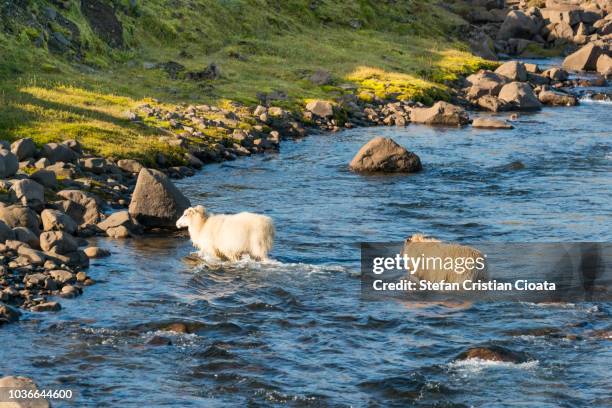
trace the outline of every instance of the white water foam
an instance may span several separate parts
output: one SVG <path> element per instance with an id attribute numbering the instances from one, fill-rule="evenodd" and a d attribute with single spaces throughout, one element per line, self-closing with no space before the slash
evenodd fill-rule
<path id="1" fill-rule="evenodd" d="M 345 273 L 351 275 L 359 275 L 359 272 L 339 265 L 318 265 L 302 263 L 285 263 L 274 259 L 270 259 L 259 261 L 252 259 L 247 255 L 238 261 L 226 261 L 197 252 L 191 255 L 201 259 L 201 264 L 198 265 L 198 269 L 210 269 L 214 270 L 221 269 L 227 269 L 239 271 L 263 271 L 272 273 L 277 272 L 297 272 L 307 275 L 337 273 Z"/>
<path id="2" fill-rule="evenodd" d="M 579 99 L 580 103 L 593 104 L 604 104 L 608 105 L 612 104 L 612 100 L 595 100 L 593 99 L 589 96 L 584 96 L 586 97 L 582 97 Z"/>
<path id="3" fill-rule="evenodd" d="M 472 374 L 476 374 L 489 369 L 508 369 L 531 370 L 537 367 L 539 364 L 539 360 L 534 360 L 522 363 L 516 363 L 500 361 L 483 360 L 478 358 L 456 361 L 447 364 L 449 368 L 457 371 L 461 374 L 467 375 Z"/>

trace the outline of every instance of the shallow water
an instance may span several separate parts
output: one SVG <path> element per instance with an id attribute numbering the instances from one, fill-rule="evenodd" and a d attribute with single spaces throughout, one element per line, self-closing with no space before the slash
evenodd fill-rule
<path id="1" fill-rule="evenodd" d="M 501 406 L 511 403 L 542 407 L 612 405 L 609 371 L 612 354 L 610 341 L 586 336 L 592 330 L 611 328 L 611 303 L 543 306 L 531 304 L 479 304 L 457 309 L 435 306 L 417 309 L 396 301 L 365 301 L 360 298 L 358 242 L 400 240 L 417 231 L 456 241 L 610 241 L 612 147 L 610 105 L 590 103 L 574 108 L 545 109 L 542 113 L 521 116 L 511 131 L 421 127 L 356 129 L 334 134 L 314 135 L 301 140 L 284 142 L 280 154 L 269 154 L 206 167 L 198 176 L 177 183 L 195 204 L 203 204 L 212 212 L 256 211 L 274 217 L 278 233 L 272 261 L 262 264 L 253 263 L 196 265 L 184 259 L 193 249 L 185 236 L 126 241 L 99 240 L 114 256 L 93 262 L 89 274 L 99 282 L 75 300 L 60 300 L 65 310 L 56 314 L 25 314 L 21 322 L 0 329 L 0 375 L 17 374 L 33 377 L 42 387 L 72 387 L 78 394 L 72 406 L 312 406 Z M 421 156 L 425 171 L 414 175 L 362 176 L 347 171 L 347 164 L 362 144 L 375 135 L 389 136 Z M 533 360 L 523 364 L 452 361 L 465 348 L 490 342 L 529 354 Z M 532 336 L 526 329 L 543 328 L 584 336 L 576 341 L 560 336 Z M 193 334 L 172 334 L 158 329 L 176 321 L 187 322 Z M 156 334 L 171 338 L 172 346 L 154 346 L 145 344 Z"/>

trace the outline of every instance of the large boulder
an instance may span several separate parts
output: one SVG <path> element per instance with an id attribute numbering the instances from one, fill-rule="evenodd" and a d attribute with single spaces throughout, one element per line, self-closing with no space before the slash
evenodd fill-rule
<path id="1" fill-rule="evenodd" d="M 28 179 L 14 181 L 9 191 L 9 196 L 12 201 L 20 203 L 25 206 L 27 206 L 37 211 L 41 211 L 44 207 L 45 202 L 44 191 L 44 187 L 35 181 Z"/>
<path id="2" fill-rule="evenodd" d="M 60 209 L 67 214 L 80 225 L 87 225 L 96 224 L 101 219 L 101 204 L 95 196 L 79 190 L 62 190 L 56 194 L 66 200 L 58 204 Z"/>
<path id="3" fill-rule="evenodd" d="M 593 43 L 589 43 L 570 55 L 566 57 L 563 63 L 563 68 L 576 71 L 591 70 L 596 70 L 596 66 L 598 59 L 603 52 L 601 48 Z"/>
<path id="4" fill-rule="evenodd" d="M 333 116 L 333 106 L 330 101 L 318 100 L 309 102 L 306 106 L 306 110 L 317 116 L 321 118 L 327 119 Z"/>
<path id="5" fill-rule="evenodd" d="M 40 246 L 43 251 L 63 255 L 69 254 L 78 250 L 78 244 L 75 238 L 69 234 L 62 231 L 47 231 L 40 234 Z"/>
<path id="6" fill-rule="evenodd" d="M 467 124 L 469 121 L 469 117 L 466 111 L 462 108 L 443 101 L 439 101 L 430 108 L 413 108 L 410 112 L 410 120 L 415 123 L 420 123 L 432 125 L 438 125 L 461 126 Z"/>
<path id="7" fill-rule="evenodd" d="M 15 204 L 17 205 L 4 206 L 0 206 L 0 220 L 4 222 L 10 228 L 21 227 L 25 227 L 37 233 L 41 230 L 39 226 L 40 222 L 36 213 L 30 208 Z"/>
<path id="8" fill-rule="evenodd" d="M 22 390 L 26 392 L 39 390 L 34 381 L 29 378 L 25 377 L 8 376 L 6 377 L 0 378 L 0 387 L 4 395 L 8 395 L 8 389 L 17 390 Z M 43 398 L 17 400 L 14 402 L 0 402 L 0 406 L 4 408 L 49 408 L 50 406 L 49 402 Z"/>
<path id="9" fill-rule="evenodd" d="M 19 161 L 17 157 L 11 151 L 4 149 L 0 149 L 0 178 L 5 178 L 12 177 L 18 171 L 19 167 Z"/>
<path id="10" fill-rule="evenodd" d="M 540 102 L 529 85 L 525 83 L 513 82 L 504 86 L 500 92 L 499 99 L 508 103 L 518 110 L 523 110 L 527 111 L 532 110 L 537 110 L 541 109 L 541 104 Z"/>
<path id="11" fill-rule="evenodd" d="M 539 93 L 538 98 L 541 103 L 546 105 L 559 106 L 575 106 L 577 103 L 577 98 L 572 95 L 556 91 L 548 90 L 544 90 Z"/>
<path id="12" fill-rule="evenodd" d="M 470 99 L 476 99 L 486 95 L 497 95 L 503 86 L 507 81 L 505 78 L 491 71 L 482 70 L 477 73 L 470 75 L 466 79 L 469 88 L 467 94 Z"/>
<path id="13" fill-rule="evenodd" d="M 390 138 L 376 137 L 364 145 L 355 156 L 350 163 L 350 167 L 353 171 L 364 172 L 414 172 L 419 171 L 423 168 L 419 157 L 398 144 Z"/>
<path id="14" fill-rule="evenodd" d="M 42 156 L 47 158 L 51 163 L 62 162 L 69 163 L 76 162 L 79 156 L 76 152 L 69 147 L 64 144 L 52 143 L 48 143 L 42 147 L 42 151 L 41 152 Z"/>
<path id="15" fill-rule="evenodd" d="M 46 209 L 42 211 L 41 216 L 44 231 L 64 231 L 70 234 L 74 234 L 77 230 L 78 227 L 76 223 L 71 217 L 64 213 L 60 211 L 52 209 Z"/>
<path id="16" fill-rule="evenodd" d="M 513 10 L 508 13 L 498 33 L 497 38 L 500 40 L 508 40 L 512 38 L 518 38 L 531 39 L 534 35 L 538 33 L 539 28 L 536 22 L 530 16 L 519 10 Z"/>
<path id="17" fill-rule="evenodd" d="M 527 81 L 527 71 L 524 63 L 517 61 L 510 61 L 503 64 L 496 69 L 495 73 L 504 77 L 512 81 L 518 81 L 523 82 Z"/>
<path id="18" fill-rule="evenodd" d="M 17 157 L 20 162 L 26 159 L 34 157 L 37 152 L 37 149 L 35 144 L 31 138 L 24 138 L 16 141 L 11 144 L 11 152 Z"/>
<path id="19" fill-rule="evenodd" d="M 189 200 L 179 191 L 165 174 L 157 170 L 145 168 L 140 171 L 129 207 L 129 213 L 142 225 L 149 228 L 158 227 L 169 227 L 174 228 L 176 221 L 191 204 Z"/>

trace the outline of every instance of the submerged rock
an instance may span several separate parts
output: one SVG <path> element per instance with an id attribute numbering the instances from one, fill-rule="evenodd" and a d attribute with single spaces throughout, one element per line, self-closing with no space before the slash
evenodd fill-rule
<path id="1" fill-rule="evenodd" d="M 380 137 L 376 137 L 363 146 L 352 160 L 349 167 L 354 171 L 363 172 L 384 172 L 388 173 L 399 172 L 413 172 L 420 171 L 422 167 L 420 159 L 417 155 L 404 148 L 391 139 Z"/>
<path id="2" fill-rule="evenodd" d="M 518 364 L 532 360 L 526 353 L 516 352 L 500 346 L 491 345 L 487 346 L 477 347 L 471 348 L 461 353 L 457 356 L 456 360 L 460 360 L 477 359 L 489 361 L 508 362 Z"/>
<path id="3" fill-rule="evenodd" d="M 497 119 L 489 118 L 475 118 L 473 121 L 472 126 L 476 128 L 495 129 L 513 129 L 513 126 L 505 121 Z"/>

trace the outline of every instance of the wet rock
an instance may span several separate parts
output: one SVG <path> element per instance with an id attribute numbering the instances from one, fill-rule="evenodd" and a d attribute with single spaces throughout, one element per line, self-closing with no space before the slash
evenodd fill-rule
<path id="1" fill-rule="evenodd" d="M 415 123 L 419 123 L 431 125 L 438 125 L 459 126 L 466 125 L 469 121 L 469 117 L 466 111 L 459 107 L 443 101 L 439 101 L 430 108 L 412 108 L 410 112 L 410 120 Z"/>
<path id="2" fill-rule="evenodd" d="M 18 171 L 19 167 L 19 161 L 17 157 L 13 153 L 8 150 L 4 149 L 0 149 L 0 178 L 5 178 L 12 177 Z"/>
<path id="3" fill-rule="evenodd" d="M 468 349 L 457 356 L 456 360 L 480 359 L 481 360 L 504 362 L 508 362 L 517 364 L 524 363 L 532 359 L 527 354 L 513 351 L 504 347 L 491 345 L 491 346 L 476 347 Z"/>
<path id="4" fill-rule="evenodd" d="M 120 226 L 108 228 L 106 231 L 107 236 L 117 239 L 122 239 L 131 237 L 132 235 L 130 231 L 126 226 L 122 225 L 120 225 Z"/>
<path id="5" fill-rule="evenodd" d="M 495 129 L 513 129 L 513 126 L 505 121 L 497 119 L 489 118 L 475 118 L 473 121 L 472 126 L 476 128 Z"/>
<path id="6" fill-rule="evenodd" d="M 75 162 L 78 158 L 78 154 L 73 150 L 67 146 L 63 144 L 53 143 L 48 143 L 42 147 L 41 155 L 49 160 L 53 164 L 58 162 L 71 163 Z"/>
<path id="7" fill-rule="evenodd" d="M 84 225 L 95 224 L 100 221 L 101 213 L 101 206 L 97 197 L 79 190 L 63 190 L 57 193 L 59 197 L 65 198 L 68 202 L 64 202 L 60 203 L 61 209 L 73 219 L 79 225 Z"/>
<path id="8" fill-rule="evenodd" d="M 30 175 L 30 179 L 40 184 L 45 187 L 50 188 L 54 188 L 58 186 L 56 174 L 52 171 L 50 171 L 43 169 L 41 169 L 36 171 Z"/>
<path id="9" fill-rule="evenodd" d="M 94 246 L 83 249 L 85 253 L 90 259 L 95 258 L 100 258 L 110 256 L 110 251 L 107 250 L 99 247 Z"/>
<path id="10" fill-rule="evenodd" d="M 495 70 L 495 73 L 509 79 L 509 80 L 523 82 L 527 81 L 527 71 L 524 63 L 517 61 L 510 61 L 503 64 Z"/>
<path id="11" fill-rule="evenodd" d="M 14 181 L 9 192 L 9 198 L 14 202 L 20 203 L 37 211 L 41 211 L 44 207 L 45 203 L 44 190 L 43 186 L 35 181 L 28 179 Z"/>
<path id="12" fill-rule="evenodd" d="M 388 173 L 399 172 L 416 172 L 422 169 L 420 158 L 415 154 L 407 150 L 391 139 L 387 138 L 378 137 L 371 140 L 362 147 L 352 160 L 349 166 L 353 171 L 362 172 L 384 172 Z"/>
<path id="13" fill-rule="evenodd" d="M 4 323 L 8 323 L 18 321 L 21 314 L 18 310 L 14 308 L 3 303 L 0 303 L 0 327 Z M 0 383 L 3 381 L 0 379 Z"/>
<path id="14" fill-rule="evenodd" d="M 78 250 L 78 242 L 69 234 L 62 231 L 47 231 L 40 234 L 40 247 L 45 252 L 50 252 L 55 254 L 66 255 Z"/>
<path id="15" fill-rule="evenodd" d="M 148 228 L 161 227 L 175 228 L 176 221 L 190 205 L 189 201 L 174 185 L 166 175 L 159 171 L 145 168 L 139 174 L 133 195 L 129 207 L 129 214 L 139 223 Z"/>
<path id="16" fill-rule="evenodd" d="M 172 343 L 171 339 L 163 336 L 154 335 L 147 343 L 148 345 L 157 346 L 167 346 L 172 345 Z"/>
<path id="17" fill-rule="evenodd" d="M 36 233 L 40 232 L 39 226 L 40 222 L 36 213 L 30 208 L 20 205 L 16 205 L 4 206 L 0 205 L 0 220 L 2 221 L 11 228 L 20 227 L 25 227 Z"/>
<path id="18" fill-rule="evenodd" d="M 37 149 L 35 144 L 31 138 L 24 138 L 16 141 L 11 144 L 11 152 L 17 157 L 20 162 L 26 159 L 34 157 L 37 152 Z"/>
<path id="19" fill-rule="evenodd" d="M 590 70 L 596 70 L 597 61 L 603 50 L 598 46 L 592 43 L 589 43 L 564 59 L 563 66 L 564 69 L 577 71 Z"/>
<path id="20" fill-rule="evenodd" d="M 27 244 L 32 248 L 39 249 L 40 245 L 39 239 L 37 235 L 27 228 L 23 227 L 17 227 L 13 229 L 16 240 L 23 242 Z"/>
<path id="21" fill-rule="evenodd" d="M 544 90 L 539 93 L 538 98 L 540 102 L 546 105 L 559 106 L 575 106 L 577 103 L 577 99 L 575 96 L 563 93 L 556 91 L 548 90 Z"/>
<path id="22" fill-rule="evenodd" d="M 321 118 L 327 119 L 333 116 L 333 106 L 330 101 L 318 100 L 309 102 L 306 106 L 306 110 L 317 116 Z"/>
<path id="23" fill-rule="evenodd" d="M 61 310 L 61 306 L 58 302 L 52 301 L 51 302 L 47 302 L 38 304 L 32 307 L 30 310 L 34 312 L 55 312 Z"/>
<path id="24" fill-rule="evenodd" d="M 512 83 L 505 85 L 500 92 L 499 99 L 511 104 L 516 108 L 520 110 L 537 110 L 541 109 L 541 104 L 540 102 L 529 85 L 525 83 L 513 82 Z"/>
<path id="25" fill-rule="evenodd" d="M 161 327 L 160 330 L 165 331 L 169 331 L 179 333 L 187 334 L 191 332 L 187 324 L 180 322 L 175 322 L 177 323 L 172 323 L 164 327 Z"/>
<path id="26" fill-rule="evenodd" d="M 44 231 L 64 231 L 70 234 L 74 234 L 77 230 L 78 226 L 74 220 L 66 214 L 60 211 L 51 209 L 46 209 L 41 212 L 41 217 Z"/>

